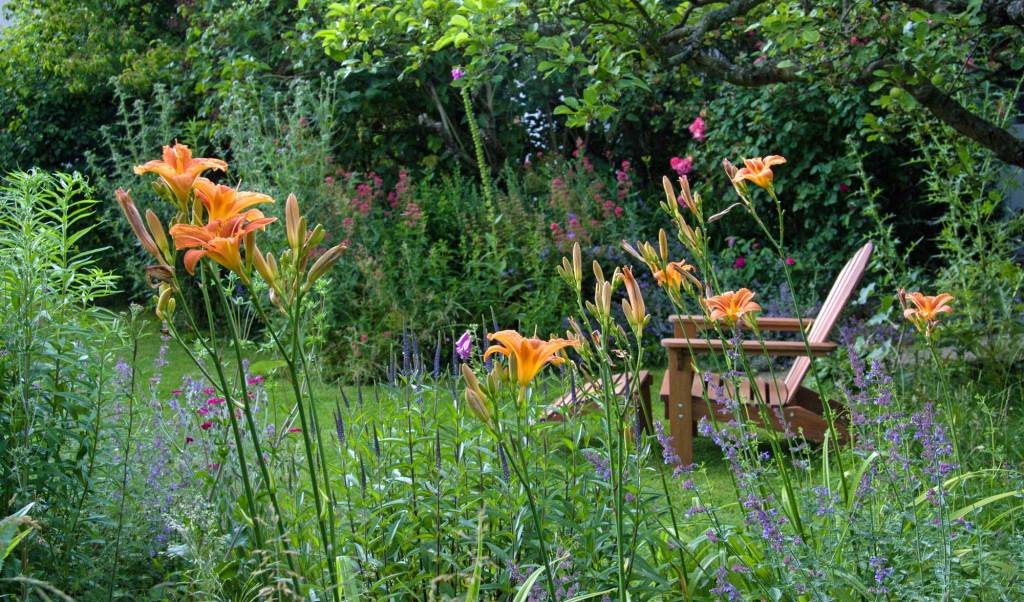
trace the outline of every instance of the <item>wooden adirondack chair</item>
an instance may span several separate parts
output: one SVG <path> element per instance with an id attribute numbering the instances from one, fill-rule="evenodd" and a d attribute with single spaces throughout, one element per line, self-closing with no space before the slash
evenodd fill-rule
<path id="1" fill-rule="evenodd" d="M 751 355 L 788 356 L 798 357 L 782 381 L 760 378 L 742 383 L 738 392 L 728 385 L 725 392 L 729 398 L 742 402 L 748 418 L 764 426 L 765 420 L 759 404 L 752 403 L 756 398 L 753 387 L 760 391 L 760 398 L 772 409 L 767 419 L 775 429 L 802 433 L 809 440 L 822 442 L 828 427 L 823 412 L 822 402 L 817 393 L 801 385 L 812 364 L 807 351 L 813 356 L 827 355 L 836 348 L 836 344 L 827 340 L 842 311 L 852 295 L 862 277 L 874 246 L 869 241 L 852 257 L 840 273 L 816 318 L 802 320 L 804 329 L 809 327 L 806 346 L 803 340 L 791 341 L 764 341 L 764 349 L 759 341 L 747 340 L 742 342 L 744 352 Z M 722 385 L 721 376 L 711 375 L 711 384 L 717 385 L 708 394 L 709 404 L 704 401 L 704 378 L 694 378 L 691 353 L 714 351 L 730 348 L 727 340 L 698 338 L 698 333 L 711 327 L 702 316 L 672 316 L 676 336 L 661 341 L 668 351 L 669 365 L 661 385 L 661 393 L 675 449 L 684 464 L 692 463 L 692 447 L 695 425 L 702 416 L 708 416 L 709 410 L 731 415 L 721 404 L 716 403 L 712 391 Z M 801 320 L 794 318 L 763 317 L 756 320 L 761 331 L 800 331 Z M 829 402 L 831 408 L 838 413 L 843 408 L 834 402 Z M 845 427 L 839 436 L 845 439 Z"/>

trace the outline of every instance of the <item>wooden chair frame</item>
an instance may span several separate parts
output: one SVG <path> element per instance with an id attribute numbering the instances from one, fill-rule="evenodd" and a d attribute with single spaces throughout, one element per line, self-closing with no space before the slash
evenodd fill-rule
<path id="1" fill-rule="evenodd" d="M 765 317 L 756 319 L 760 331 L 799 332 L 804 328 L 807 332 L 807 341 L 744 340 L 740 343 L 744 353 L 752 355 L 785 356 L 798 357 L 784 379 L 766 384 L 761 399 L 778 410 L 778 415 L 765 417 L 751 411 L 750 404 L 745 403 L 747 418 L 780 430 L 794 423 L 808 439 L 822 441 L 827 428 L 823 416 L 823 403 L 814 391 L 804 388 L 801 384 L 811 366 L 811 358 L 831 354 L 838 345 L 826 340 L 861 279 L 874 246 L 869 242 L 854 255 L 839 274 L 817 318 Z M 713 327 L 704 316 L 672 316 L 674 336 L 661 341 L 668 354 L 668 367 L 662 385 L 662 394 L 675 450 L 684 464 L 693 463 L 692 445 L 697 417 L 717 410 L 704 402 L 704 382 L 694 382 L 694 354 L 715 351 L 721 352 L 732 348 L 728 340 L 698 338 L 700 333 Z M 752 386 L 765 384 L 760 382 L 746 384 L 749 394 L 753 396 Z M 832 402 L 824 402 L 837 412 L 843 408 Z M 740 397 L 739 393 L 732 391 L 733 396 Z"/>

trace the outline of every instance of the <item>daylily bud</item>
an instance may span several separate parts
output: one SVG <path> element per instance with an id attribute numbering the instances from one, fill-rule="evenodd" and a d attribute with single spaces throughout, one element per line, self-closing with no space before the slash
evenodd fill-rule
<path id="1" fill-rule="evenodd" d="M 324 274 L 339 260 L 343 253 L 348 247 L 343 243 L 331 248 L 318 258 L 308 273 L 304 286 L 304 290 L 308 290 L 313 284 L 318 279 Z"/>
<path id="2" fill-rule="evenodd" d="M 605 281 L 603 271 L 599 263 L 594 259 L 592 266 L 593 272 L 597 281 L 601 282 Z"/>
<path id="3" fill-rule="evenodd" d="M 147 209 L 146 214 L 146 221 L 152 234 L 154 240 L 158 248 L 163 252 L 165 260 L 169 261 L 173 258 L 164 229 L 157 215 L 151 210 Z"/>
<path id="4" fill-rule="evenodd" d="M 289 245 L 293 250 L 297 250 L 304 236 L 300 238 L 300 225 L 301 215 L 299 210 L 297 198 L 294 194 L 290 194 L 287 198 L 285 207 L 286 225 L 286 234 Z"/>
<path id="5" fill-rule="evenodd" d="M 612 284 L 608 282 L 599 280 L 595 285 L 594 302 L 587 302 L 586 307 L 594 317 L 600 322 L 606 322 L 610 315 L 611 308 Z"/>
<path id="6" fill-rule="evenodd" d="M 722 161 L 723 168 L 728 177 L 730 181 L 733 181 L 738 170 L 727 158 Z"/>
<path id="7" fill-rule="evenodd" d="M 687 176 L 681 176 L 679 180 L 680 182 L 680 193 L 678 197 L 679 202 L 691 210 L 694 214 L 699 216 L 700 207 L 697 201 L 699 198 L 698 196 L 696 200 L 691 193 Z"/>
<path id="8" fill-rule="evenodd" d="M 172 319 L 176 306 L 176 302 L 173 296 L 173 288 L 169 285 L 165 283 L 160 286 L 160 292 L 158 298 L 155 312 L 158 318 L 162 321 L 168 321 Z"/>
<path id="9" fill-rule="evenodd" d="M 255 248 L 255 230 L 246 233 L 243 238 L 243 243 L 246 250 L 245 261 L 245 270 L 247 273 L 251 273 L 254 261 L 254 254 L 251 250 Z"/>
<path id="10" fill-rule="evenodd" d="M 662 260 L 667 260 L 668 256 L 668 245 L 667 234 L 663 228 L 659 230 L 659 244 L 660 256 Z"/>
<path id="11" fill-rule="evenodd" d="M 573 274 L 576 281 L 582 283 L 582 265 L 581 248 L 578 241 L 574 243 L 572 251 L 572 260 Z"/>
<path id="12" fill-rule="evenodd" d="M 466 363 L 461 365 L 461 369 L 466 386 L 465 393 L 465 398 L 470 409 L 483 423 L 489 427 L 492 425 L 493 413 L 489 405 L 489 398 L 482 389 L 475 375 Z"/>
<path id="13" fill-rule="evenodd" d="M 622 301 L 623 311 L 634 332 L 638 335 L 649 319 L 643 298 L 640 288 L 633 275 L 631 267 L 626 267 L 622 269 L 622 276 L 629 299 Z"/>
<path id="14" fill-rule="evenodd" d="M 321 225 L 317 224 L 312 231 L 307 234 L 305 240 L 304 248 L 306 252 L 318 246 L 324 239 L 325 233 Z"/>
<path id="15" fill-rule="evenodd" d="M 147 230 L 139 213 L 129 193 L 123 189 L 118 188 L 115 193 L 119 205 L 126 217 L 133 232 L 145 250 L 158 260 L 163 261 L 159 248 Z"/>

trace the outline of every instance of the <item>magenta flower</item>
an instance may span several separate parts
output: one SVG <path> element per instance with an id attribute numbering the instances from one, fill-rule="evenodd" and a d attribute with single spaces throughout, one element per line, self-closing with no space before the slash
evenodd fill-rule
<path id="1" fill-rule="evenodd" d="M 171 391 L 171 395 L 176 396 L 178 396 L 182 394 L 184 390 L 180 389 L 175 389 Z"/>
<path id="2" fill-rule="evenodd" d="M 706 138 L 705 127 L 705 121 L 699 116 L 687 127 L 694 139 L 702 141 Z"/>
<path id="3" fill-rule="evenodd" d="M 845 183 L 841 183 L 838 188 L 840 193 L 845 194 L 849 192 L 850 191 L 850 187 L 846 184 Z"/>
<path id="4" fill-rule="evenodd" d="M 185 441 L 186 444 L 190 444 L 194 442 L 194 438 L 190 436 L 186 436 Z"/>
<path id="5" fill-rule="evenodd" d="M 299 433 L 303 430 L 299 427 L 292 427 L 288 429 L 287 428 L 287 433 Z"/>
<path id="6" fill-rule="evenodd" d="M 746 263 L 746 262 L 745 258 L 741 256 L 736 259 L 734 263 L 734 268 L 740 269 L 741 268 L 745 267 Z"/>
<path id="7" fill-rule="evenodd" d="M 466 330 L 459 338 L 456 342 L 456 353 L 461 361 L 467 361 L 471 355 L 472 347 L 472 334 L 470 330 Z"/>
<path id="8" fill-rule="evenodd" d="M 795 259 L 791 257 L 787 257 L 785 261 L 786 265 L 789 266 L 794 266 L 796 262 L 795 263 Z"/>
<path id="9" fill-rule="evenodd" d="M 209 413 L 209 409 L 205 407 L 200 407 L 200 408 L 196 410 L 197 414 L 204 416 L 208 414 Z"/>
<path id="10" fill-rule="evenodd" d="M 254 376 L 247 379 L 247 385 L 253 385 L 262 384 L 265 379 L 263 376 Z"/>
<path id="11" fill-rule="evenodd" d="M 207 387 L 202 390 L 202 393 L 205 395 L 211 396 L 217 391 L 212 387 Z"/>
<path id="12" fill-rule="evenodd" d="M 217 397 L 212 397 L 207 400 L 207 405 L 218 405 L 223 404 L 225 400 L 223 398 Z"/>
<path id="13" fill-rule="evenodd" d="M 201 424 L 200 427 L 203 430 L 208 430 L 213 427 L 213 423 L 210 421 L 206 421 Z"/>
<path id="14" fill-rule="evenodd" d="M 693 163 L 693 159 L 691 155 L 684 158 L 674 157 L 670 158 L 670 167 L 680 176 L 686 176 L 692 171 Z"/>
<path id="15" fill-rule="evenodd" d="M 459 67 L 456 67 L 451 70 L 451 75 L 453 80 L 458 80 L 465 76 L 465 72 Z"/>

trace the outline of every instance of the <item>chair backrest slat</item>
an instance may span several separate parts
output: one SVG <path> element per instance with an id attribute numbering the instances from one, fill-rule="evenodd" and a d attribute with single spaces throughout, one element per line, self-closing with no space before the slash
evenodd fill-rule
<path id="1" fill-rule="evenodd" d="M 808 342 L 819 343 L 826 341 L 863 275 L 873 250 L 873 244 L 868 242 L 850 259 L 838 276 L 808 334 Z M 794 396 L 810 368 L 810 357 L 798 357 L 786 377 L 787 403 Z"/>

